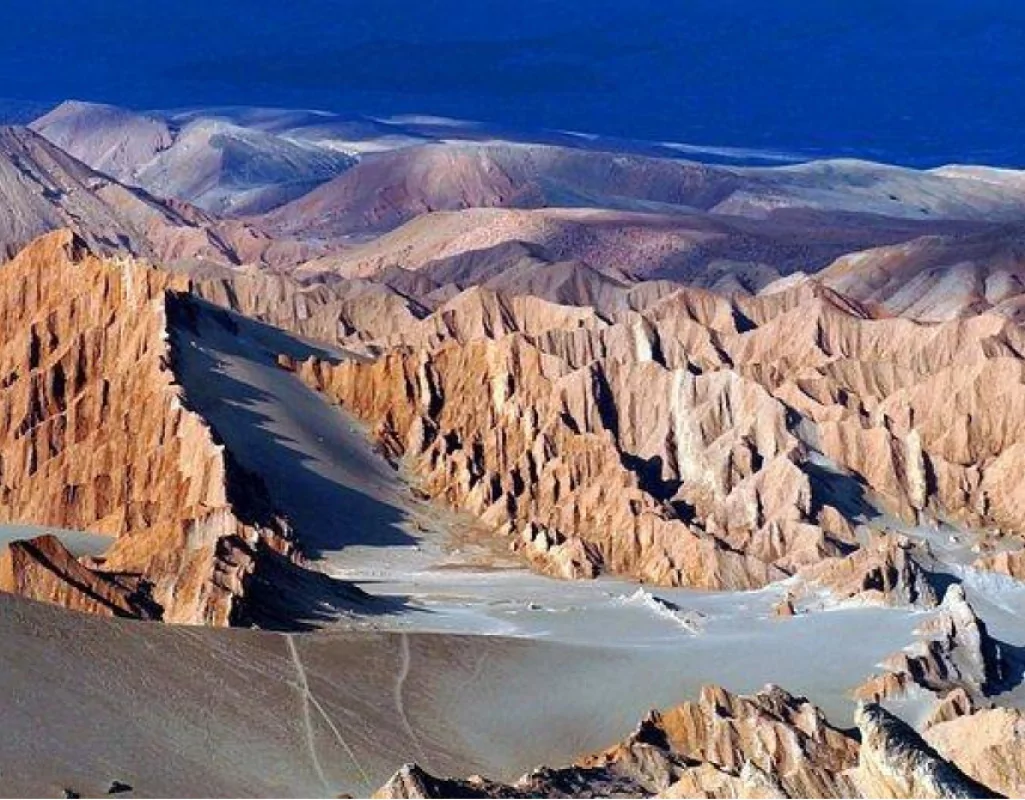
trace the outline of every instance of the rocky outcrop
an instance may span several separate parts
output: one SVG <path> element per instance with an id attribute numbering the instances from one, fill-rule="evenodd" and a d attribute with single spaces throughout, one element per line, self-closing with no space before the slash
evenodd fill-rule
<path id="1" fill-rule="evenodd" d="M 779 687 L 770 686 L 751 696 L 734 695 L 718 687 L 704 687 L 698 700 L 649 717 L 632 737 L 632 741 L 658 741 L 663 737 L 671 753 L 683 759 L 689 770 L 707 765 L 747 783 L 757 776 L 767 778 L 780 796 L 803 797 L 844 796 L 852 788 L 843 773 L 853 765 L 857 752 L 856 742 L 847 734 L 831 726 L 819 710 L 804 698 L 794 696 Z M 673 795 L 672 785 L 658 789 Z M 697 779 L 697 775 L 689 775 L 688 782 Z"/>
<path id="2" fill-rule="evenodd" d="M 460 333 L 428 350 L 395 349 L 370 364 L 308 361 L 295 367 L 300 377 L 370 423 L 389 454 L 411 461 L 427 494 L 479 515 L 485 522 L 520 532 L 528 523 L 546 531 L 554 544 L 576 539 L 599 554 L 603 568 L 660 583 L 715 588 L 750 588 L 766 583 L 825 555 L 839 554 L 850 531 L 845 524 L 829 525 L 830 514 L 813 508 L 810 482 L 797 466 L 801 445 L 790 429 L 787 409 L 757 384 L 729 371 L 698 375 L 635 356 L 651 350 L 644 327 L 614 329 L 623 337 L 601 340 L 603 322 L 592 328 L 574 326 L 584 335 L 570 340 L 559 326 L 550 331 L 472 336 L 462 345 Z M 605 351 L 596 361 L 574 355 L 580 349 Z M 515 329 L 516 315 L 496 314 L 494 319 Z"/>
<path id="3" fill-rule="evenodd" d="M 871 679 L 856 691 L 858 698 L 875 700 L 899 696 L 916 687 L 943 697 L 954 691 L 962 691 L 972 700 L 997 692 L 1004 684 L 1006 664 L 1001 645 L 988 634 L 985 623 L 977 616 L 965 597 L 963 587 L 957 583 L 948 588 L 938 612 L 920 631 L 921 639 L 906 651 L 895 654 L 887 660 L 885 673 Z"/>
<path id="4" fill-rule="evenodd" d="M 962 687 L 958 687 L 948 692 L 934 708 L 925 721 L 920 726 L 923 730 L 927 730 L 933 726 L 948 721 L 973 713 L 977 706 L 977 700 Z"/>
<path id="5" fill-rule="evenodd" d="M 795 601 L 794 595 L 788 591 L 786 595 L 782 598 L 774 605 L 772 610 L 773 616 L 781 618 L 787 618 L 796 616 L 798 612 Z"/>
<path id="6" fill-rule="evenodd" d="M 596 548 L 578 537 L 568 539 L 557 532 L 552 532 L 534 523 L 530 522 L 525 525 L 518 538 L 513 540 L 513 548 L 523 553 L 529 562 L 540 572 L 564 579 L 594 578 L 600 573 L 602 562 L 601 554 Z"/>
<path id="7" fill-rule="evenodd" d="M 1025 713 L 1018 709 L 1002 708 L 989 708 L 962 715 L 929 727 L 924 734 L 927 741 L 946 759 L 953 762 L 970 777 L 997 792 L 1009 797 L 1025 796 Z"/>
<path id="8" fill-rule="evenodd" d="M 11 562 L 19 573 L 6 583 L 35 597 L 83 607 L 82 591 L 125 614 L 144 606 L 124 600 L 115 585 L 101 593 L 109 576 L 133 576 L 133 588 L 167 621 L 226 625 L 244 618 L 246 586 L 265 552 L 293 553 L 288 529 L 265 504 L 254 478 L 238 468 L 203 419 L 191 411 L 173 372 L 174 353 L 169 342 L 169 326 L 182 323 L 176 292 L 186 287 L 182 280 L 128 259 L 102 260 L 88 253 L 84 243 L 69 232 L 57 232 L 35 242 L 0 271 L 0 329 L 6 332 L 0 351 L 0 374 L 5 388 L 0 416 L 0 519 L 103 532 L 115 538 L 111 548 L 85 572 L 57 550 L 19 545 Z M 43 568 L 51 570 L 47 581 L 37 580 Z M 66 576 L 66 587 L 54 576 Z"/>
<path id="9" fill-rule="evenodd" d="M 859 707 L 856 717 L 861 736 L 857 768 L 853 774 L 854 781 L 862 796 L 881 798 L 985 798 L 997 796 L 993 790 L 976 782 L 938 754 L 910 727 L 878 705 L 866 704 Z"/>
<path id="10" fill-rule="evenodd" d="M 517 537 L 528 523 L 597 548 L 603 568 L 658 582 L 705 586 L 754 586 L 858 549 L 854 523 L 882 507 L 912 522 L 927 523 L 938 515 L 1012 537 L 1025 532 L 1025 503 L 1016 480 L 1025 416 L 1020 380 L 1025 342 L 1019 329 L 994 314 L 929 326 L 888 317 L 806 279 L 764 296 L 731 300 L 693 289 L 654 292 L 647 300 L 635 286 L 626 305 L 609 316 L 532 297 L 473 287 L 442 303 L 426 317 L 395 326 L 393 332 L 361 340 L 367 354 L 382 353 L 373 363 L 299 366 L 298 375 L 368 422 L 391 455 L 408 458 L 430 495 L 472 512 Z M 845 598 L 876 590 L 886 603 L 931 605 L 929 554 L 896 547 L 885 553 L 873 545 L 854 560 L 822 568 L 827 582 L 853 582 L 840 592 Z M 721 576 L 695 580 L 689 561 L 719 562 Z M 616 488 L 617 509 L 607 508 L 613 495 L 593 488 L 597 482 Z M 992 392 L 1007 399 L 997 415 Z"/>
<path id="11" fill-rule="evenodd" d="M 373 797 L 388 800 L 398 800 L 402 798 L 453 798 L 526 797 L 526 793 L 519 793 L 515 787 L 507 786 L 475 776 L 465 780 L 439 778 L 431 775 L 415 763 L 405 765 L 392 776 L 386 784 L 374 793 Z"/>
<path id="12" fill-rule="evenodd" d="M 520 798 L 524 800 L 537 797 L 605 797 L 626 798 L 646 795 L 644 788 L 629 775 L 598 768 L 572 767 L 561 769 L 542 767 L 523 776 L 513 784 L 505 784 L 479 776 L 472 776 L 466 779 L 438 778 L 428 773 L 418 765 L 414 763 L 405 765 L 383 786 L 372 796 L 392 800 L 403 798 Z"/>
<path id="13" fill-rule="evenodd" d="M 286 275 L 255 269 L 221 270 L 214 274 L 192 274 L 189 289 L 192 294 L 219 306 L 309 339 L 340 345 L 360 352 L 367 341 L 387 340 L 411 329 L 427 312 L 422 306 L 382 284 L 359 280 L 304 285 Z"/>
<path id="14" fill-rule="evenodd" d="M 26 541 L 15 541 L 0 549 L 0 591 L 16 594 L 34 600 L 54 603 L 76 611 L 103 616 L 114 616 L 147 619 L 159 618 L 160 610 L 147 597 L 147 588 L 138 576 L 112 574 L 90 569 L 77 561 L 55 535 L 45 535 Z"/>
<path id="15" fill-rule="evenodd" d="M 934 325 L 921 325 L 898 319 L 873 319 L 849 305 L 843 308 L 834 297 L 821 296 L 811 303 L 806 295 L 815 288 L 798 287 L 789 291 L 794 306 L 789 310 L 776 295 L 746 303 L 752 319 L 761 319 L 756 329 L 727 345 L 733 361 L 758 363 L 758 373 L 774 395 L 814 423 L 814 443 L 829 460 L 857 479 L 851 488 L 861 486 L 875 494 L 880 502 L 910 521 L 918 521 L 927 508 L 974 527 L 1022 532 L 1025 528 L 1021 493 L 1010 477 L 1021 451 L 1017 437 L 1025 421 L 1025 396 L 1021 392 L 1022 338 L 1020 328 L 993 314 Z M 999 410 L 987 398 L 1004 397 Z"/>
<path id="16" fill-rule="evenodd" d="M 1025 550 L 1017 550 L 1013 551 L 1003 551 L 979 558 L 973 564 L 973 568 L 1000 573 L 1015 579 L 1025 581 Z"/>
<path id="17" fill-rule="evenodd" d="M 854 786 L 844 773 L 857 762 L 857 740 L 827 723 L 819 710 L 803 699 L 771 686 L 752 696 L 735 696 L 715 686 L 704 687 L 698 700 L 663 712 L 652 712 L 625 741 L 605 751 L 582 759 L 573 766 L 556 769 L 543 767 L 508 786 L 477 777 L 464 781 L 437 780 L 415 765 L 404 766 L 377 795 L 383 797 L 614 797 L 645 796 L 676 797 L 849 797 Z"/>
<path id="18" fill-rule="evenodd" d="M 925 565 L 934 562 L 927 546 L 913 542 L 907 537 L 891 533 L 871 533 L 867 543 L 847 556 L 830 558 L 802 569 L 799 574 L 799 586 L 791 592 L 798 595 L 810 595 L 821 589 L 827 590 L 838 601 L 922 608 L 933 608 L 939 604 L 938 589 L 938 577 Z"/>
<path id="19" fill-rule="evenodd" d="M 856 714 L 857 735 L 831 727 L 817 707 L 774 686 L 750 696 L 735 696 L 717 687 L 706 687 L 698 700 L 663 712 L 652 712 L 624 742 L 566 768 L 540 768 L 507 785 L 476 776 L 466 780 L 437 779 L 416 765 L 405 765 L 375 796 L 388 798 L 473 797 L 679 797 L 732 798 L 839 797 L 922 798 L 993 797 L 1001 784 L 979 782 L 932 749 L 915 731 L 876 704 L 862 705 Z M 1017 775 L 1017 760 L 1009 749 L 996 753 L 986 748 L 983 761 L 973 762 L 977 770 Z"/>
<path id="20" fill-rule="evenodd" d="M 943 321 L 991 310 L 1021 322 L 1025 305 L 1021 250 L 1025 232 L 1020 223 L 973 235 L 945 235 L 925 236 L 904 243 L 875 248 L 843 256 L 819 274 L 821 280 L 846 295 L 887 308 L 891 313 L 924 321 Z"/>

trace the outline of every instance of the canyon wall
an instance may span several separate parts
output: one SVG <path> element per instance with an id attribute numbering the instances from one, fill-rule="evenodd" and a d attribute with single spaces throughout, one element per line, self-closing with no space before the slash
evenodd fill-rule
<path id="1" fill-rule="evenodd" d="M 242 616 L 246 583 L 266 548 L 289 554 L 293 550 L 286 525 L 250 498 L 259 495 L 246 489 L 254 479 L 240 471 L 203 419 L 189 409 L 182 388 L 175 381 L 169 325 L 188 323 L 176 292 L 185 287 L 180 279 L 128 259 L 98 260 L 71 233 L 59 232 L 40 238 L 0 271 L 0 326 L 6 333 L 0 349 L 0 371 L 5 389 L 0 417 L 0 520 L 103 532 L 115 538 L 110 550 L 87 566 L 110 583 L 129 575 L 168 621 L 225 625 Z"/>

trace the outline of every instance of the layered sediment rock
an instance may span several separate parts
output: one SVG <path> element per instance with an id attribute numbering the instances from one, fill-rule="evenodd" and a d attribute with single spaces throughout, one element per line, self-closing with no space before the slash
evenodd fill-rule
<path id="1" fill-rule="evenodd" d="M 166 621 L 223 624 L 241 619 L 246 585 L 264 550 L 293 551 L 286 526 L 261 502 L 252 477 L 240 470 L 203 420 L 191 411 L 173 372 L 174 353 L 169 341 L 170 318 L 181 313 L 176 291 L 185 285 L 168 274 L 126 259 L 102 261 L 88 253 L 83 242 L 65 231 L 35 241 L 0 272 L 0 328 L 6 332 L 0 351 L 0 368 L 4 389 L 0 421 L 0 519 L 98 531 L 117 538 L 88 576 L 50 544 L 44 558 L 26 558 L 30 547 L 15 548 L 12 562 L 21 573 L 7 583 L 41 599 L 87 606 L 78 591 L 32 577 L 44 562 L 64 564 L 57 571 L 125 614 L 143 607 L 101 592 L 105 575 L 134 575 L 148 602 Z"/>

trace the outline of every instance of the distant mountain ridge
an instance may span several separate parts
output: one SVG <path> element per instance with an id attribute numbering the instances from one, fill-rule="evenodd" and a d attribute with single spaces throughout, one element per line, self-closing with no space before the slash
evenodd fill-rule
<path id="1" fill-rule="evenodd" d="M 101 253 L 125 252 L 158 261 L 197 260 L 239 264 L 243 258 L 230 241 L 234 234 L 243 233 L 245 227 L 236 225 L 217 230 L 219 223 L 198 210 L 178 201 L 162 201 L 140 190 L 127 187 L 87 166 L 61 150 L 37 133 L 22 127 L 0 128 L 0 201 L 5 212 L 0 218 L 0 241 L 3 253 L 8 258 L 41 234 L 68 227 Z"/>
<path id="2" fill-rule="evenodd" d="M 239 125 L 220 117 L 191 117 L 187 114 L 140 113 L 105 105 L 67 101 L 33 122 L 32 128 L 97 170 L 162 196 L 182 199 L 212 212 L 237 214 L 265 210 L 304 193 L 353 164 L 351 157 L 334 148 L 321 146 L 315 141 Z"/>

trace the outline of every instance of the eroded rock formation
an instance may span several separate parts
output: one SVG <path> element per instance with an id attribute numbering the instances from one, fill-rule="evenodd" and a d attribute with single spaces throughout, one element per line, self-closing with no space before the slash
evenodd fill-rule
<path id="1" fill-rule="evenodd" d="M 261 501 L 255 479 L 238 468 L 203 419 L 189 410 L 182 388 L 175 381 L 169 325 L 187 323 L 177 291 L 185 288 L 182 280 L 128 259 L 102 260 L 89 254 L 83 242 L 67 231 L 40 238 L 0 271 L 0 326 L 6 333 L 0 352 L 4 391 L 0 427 L 0 519 L 97 531 L 114 536 L 111 548 L 90 566 L 78 564 L 50 540 L 13 546 L 6 562 L 15 572 L 4 583 L 34 597 L 92 610 L 162 616 L 167 621 L 225 625 L 243 618 L 245 588 L 264 551 L 292 554 L 288 528 Z M 143 593 L 146 603 L 130 600 L 111 576 L 127 576 L 131 589 Z"/>
<path id="2" fill-rule="evenodd" d="M 930 726 L 924 735 L 929 744 L 947 759 L 955 762 L 965 773 L 994 791 L 1009 797 L 1025 796 L 1025 713 L 1018 709 L 1002 708 L 987 708 Z"/>
<path id="3" fill-rule="evenodd" d="M 1021 550 L 1014 551 L 1003 551 L 979 558 L 974 562 L 973 566 L 980 569 L 1001 573 L 1017 580 L 1025 580 L 1025 551 Z"/>
<path id="4" fill-rule="evenodd" d="M 372 424 L 388 452 L 412 460 L 428 493 L 518 535 L 528 523 L 546 529 L 556 544 L 576 539 L 597 549 L 604 568 L 660 582 L 718 588 L 755 586 L 857 548 L 854 524 L 881 506 L 913 522 L 935 513 L 1011 532 L 1025 530 L 1025 502 L 1011 477 L 1019 458 L 1018 432 L 1025 429 L 1025 396 L 1017 379 L 1025 344 L 1018 329 L 1000 317 L 984 316 L 931 326 L 884 317 L 808 280 L 775 294 L 732 301 L 691 288 L 653 297 L 649 304 L 604 318 L 589 308 L 562 306 L 528 296 L 509 297 L 480 288 L 468 289 L 430 314 L 371 344 L 383 353 L 374 363 L 306 364 L 296 368 L 306 381 Z M 895 550 L 874 570 L 885 595 L 899 582 L 908 602 L 934 603 L 903 550 Z M 986 399 L 995 390 L 1008 398 L 998 413 Z"/>
<path id="5" fill-rule="evenodd" d="M 451 341 L 428 353 L 396 349 L 369 365 L 306 362 L 296 367 L 302 378 L 371 423 L 387 450 L 414 460 L 427 493 L 473 512 L 494 525 L 521 529 L 529 523 L 547 531 L 554 543 L 577 539 L 596 550 L 606 568 L 662 583 L 719 588 L 750 588 L 782 576 L 797 564 L 840 551 L 838 541 L 847 528 L 830 533 L 811 523 L 811 489 L 795 463 L 799 444 L 786 425 L 786 410 L 759 386 L 729 372 L 696 376 L 682 369 L 669 370 L 654 361 L 607 357 L 574 368 L 572 360 L 555 355 L 534 337 L 513 335 L 498 339 L 474 338 L 462 345 Z M 640 333 L 610 342 L 610 347 L 634 347 L 651 343 Z M 555 334 L 549 342 L 551 351 L 574 346 L 574 340 Z M 702 527 L 685 520 L 691 516 L 695 508 Z"/>
<path id="6" fill-rule="evenodd" d="M 817 797 L 938 798 L 995 796 L 1008 775 L 1017 775 L 1018 760 L 1010 750 L 979 749 L 981 761 L 972 762 L 974 770 L 1003 782 L 982 784 L 931 748 L 914 730 L 876 704 L 862 705 L 856 714 L 857 735 L 830 726 L 817 707 L 774 686 L 751 696 L 738 696 L 712 686 L 703 689 L 699 700 L 662 712 L 652 712 L 624 742 L 565 768 L 540 768 L 507 785 L 476 776 L 466 780 L 438 779 L 414 764 L 404 766 L 375 796 L 389 798 L 472 797 L 654 797 L 757 798 Z"/>
<path id="7" fill-rule="evenodd" d="M 344 346 L 353 350 L 364 350 L 363 343 L 393 337 L 408 329 L 428 312 L 419 304 L 382 284 L 359 280 L 305 285 L 286 275 L 255 269 L 241 269 L 193 274 L 190 286 L 191 293 L 219 306 L 310 339 Z"/>
<path id="8" fill-rule="evenodd" d="M 856 719 L 861 736 L 858 765 L 854 775 L 855 783 L 862 796 L 884 798 L 985 798 L 997 796 L 994 790 L 980 784 L 963 773 L 958 767 L 942 758 L 909 726 L 875 703 L 859 706 Z"/>
<path id="9" fill-rule="evenodd" d="M 0 590 L 39 601 L 55 603 L 73 610 L 104 616 L 118 616 L 146 619 L 159 618 L 160 609 L 147 599 L 145 587 L 137 576 L 106 573 L 88 568 L 79 562 L 54 535 L 45 535 L 26 541 L 16 541 L 0 549 Z"/>
<path id="10" fill-rule="evenodd" d="M 867 543 L 848 556 L 828 558 L 800 570 L 798 586 L 791 590 L 791 606 L 798 595 L 806 597 L 805 602 L 815 603 L 814 594 L 821 589 L 827 590 L 832 598 L 839 601 L 925 608 L 933 608 L 939 604 L 938 590 L 939 578 L 932 570 L 934 561 L 927 546 L 913 542 L 907 537 L 896 534 L 883 532 L 870 534 Z"/>
<path id="11" fill-rule="evenodd" d="M 938 613 L 921 628 L 919 641 L 906 650 L 887 658 L 886 672 L 869 680 L 855 692 L 858 697 L 875 700 L 900 696 L 915 688 L 925 690 L 943 698 L 954 692 L 963 692 L 970 701 L 997 692 L 1004 684 L 1006 664 L 1001 644 L 990 636 L 985 625 L 968 602 L 961 584 L 953 584 L 948 588 Z"/>

